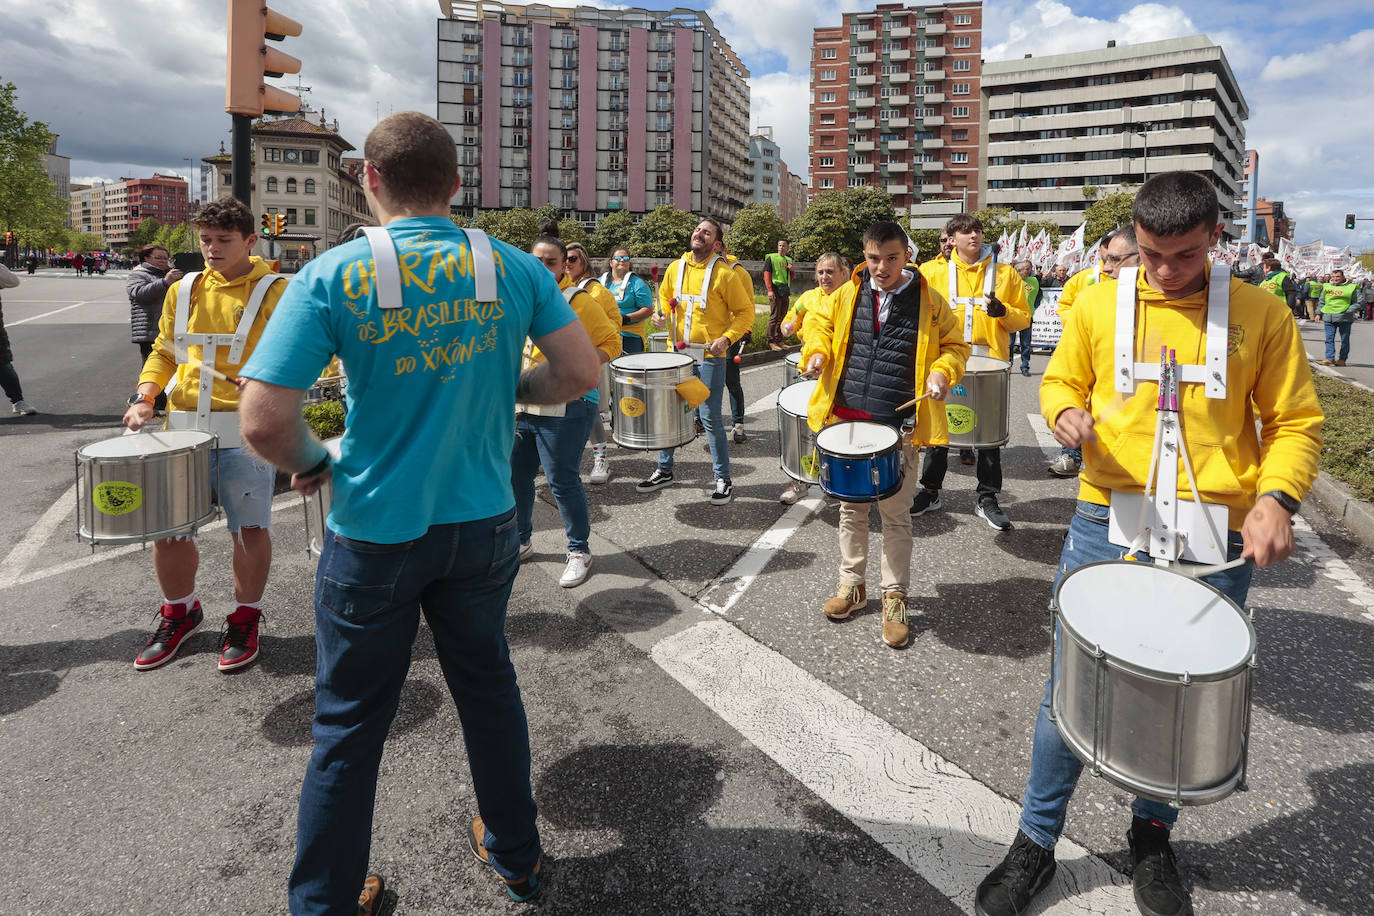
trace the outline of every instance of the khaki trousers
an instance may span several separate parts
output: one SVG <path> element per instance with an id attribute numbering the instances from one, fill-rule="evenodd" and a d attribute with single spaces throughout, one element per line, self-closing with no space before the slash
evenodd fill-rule
<path id="1" fill-rule="evenodd" d="M 902 451 L 903 461 L 903 478 L 901 487 L 892 495 L 876 503 L 882 522 L 882 550 L 881 571 L 883 591 L 909 592 L 913 540 L 911 519 L 909 514 L 918 480 L 917 448 L 904 440 Z M 845 586 L 864 585 L 868 554 L 870 510 L 874 503 L 841 503 L 838 536 L 841 556 L 840 583 Z"/>

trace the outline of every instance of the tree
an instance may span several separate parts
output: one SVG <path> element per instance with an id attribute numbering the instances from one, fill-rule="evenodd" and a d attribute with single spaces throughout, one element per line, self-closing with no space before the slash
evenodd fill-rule
<path id="1" fill-rule="evenodd" d="M 153 243 L 162 227 L 160 221 L 152 217 L 143 219 L 130 234 L 128 248 L 136 251 L 146 245 Z"/>
<path id="2" fill-rule="evenodd" d="M 724 238 L 730 254 L 742 260 L 760 260 L 767 254 L 776 250 L 778 240 L 786 238 L 786 231 L 777 207 L 756 203 L 750 203 L 740 210 Z"/>
<path id="3" fill-rule="evenodd" d="M 564 219 L 558 222 L 559 235 L 564 244 L 580 243 L 592 254 L 591 238 L 579 221 L 569 219 Z"/>
<path id="4" fill-rule="evenodd" d="M 188 224 L 184 223 L 175 226 L 169 225 L 160 226 L 153 240 L 157 244 L 161 245 L 173 254 L 191 251 L 197 247 L 198 241 L 195 233 Z"/>
<path id="5" fill-rule="evenodd" d="M 615 210 L 600 219 L 591 235 L 591 251 L 598 256 L 610 256 L 617 247 L 627 247 L 635 224 L 628 212 Z"/>
<path id="6" fill-rule="evenodd" d="M 643 220 L 634 226 L 630 236 L 629 246 L 638 258 L 676 258 L 689 248 L 692 233 L 700 221 L 694 214 L 665 205 L 655 209 L 645 216 Z"/>
<path id="7" fill-rule="evenodd" d="M 17 87 L 12 82 L 0 84 L 0 231 L 13 231 L 21 244 L 37 247 L 48 232 L 62 226 L 68 211 L 68 202 L 59 198 L 54 183 L 49 179 L 43 166 L 43 158 L 55 138 L 46 123 L 29 120 L 16 104 Z"/>
<path id="8" fill-rule="evenodd" d="M 890 195 L 872 187 L 823 192 L 813 199 L 805 212 L 794 220 L 788 227 L 795 257 L 800 260 L 814 260 L 828 251 L 835 251 L 848 257 L 856 263 L 862 258 L 861 238 L 864 231 L 875 222 L 896 219 Z"/>
<path id="9" fill-rule="evenodd" d="M 926 261 L 938 256 L 940 249 L 939 242 L 940 230 L 932 229 L 917 229 L 908 233 L 917 247 L 917 260 Z"/>
<path id="10" fill-rule="evenodd" d="M 100 236 L 88 233 L 72 232 L 69 238 L 67 247 L 69 251 L 85 254 L 104 249 L 104 243 Z"/>
<path id="11" fill-rule="evenodd" d="M 1086 225 L 1084 239 L 1085 247 L 1089 247 L 1107 233 L 1131 221 L 1131 213 L 1135 195 L 1135 191 L 1121 191 L 1101 198 L 1088 207 L 1085 214 Z"/>

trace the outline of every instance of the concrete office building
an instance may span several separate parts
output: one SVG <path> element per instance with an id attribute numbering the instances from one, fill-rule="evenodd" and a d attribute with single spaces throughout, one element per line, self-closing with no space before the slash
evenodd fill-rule
<path id="1" fill-rule="evenodd" d="M 48 178 L 54 182 L 56 194 L 62 201 L 69 202 L 72 188 L 70 181 L 70 158 L 57 152 L 57 138 L 55 134 L 53 140 L 44 156 L 44 168 Z M 71 229 L 70 209 L 65 222 L 66 227 Z"/>
<path id="2" fill-rule="evenodd" d="M 813 193 L 849 187 L 873 186 L 888 192 L 899 211 L 917 215 L 922 201 L 933 198 L 958 199 L 962 208 L 977 210 L 982 204 L 979 187 L 981 40 L 982 0 L 953 0 L 919 7 L 880 3 L 873 11 L 844 14 L 841 27 L 815 29 L 812 54 L 810 173 Z"/>
<path id="3" fill-rule="evenodd" d="M 751 191 L 749 202 L 775 207 L 781 214 L 783 197 L 783 178 L 786 168 L 782 163 L 779 146 L 773 139 L 772 127 L 761 127 L 750 137 L 750 155 Z"/>
<path id="4" fill-rule="evenodd" d="M 551 205 L 587 225 L 614 210 L 642 214 L 664 204 L 729 221 L 750 197 L 748 71 L 705 13 L 688 10 L 565 8 L 460 0 L 439 0 L 442 17 L 437 23 L 438 55 L 437 113 L 458 144 L 462 186 L 452 202 L 456 213 L 467 217 L 484 210 Z"/>
<path id="5" fill-rule="evenodd" d="M 154 218 L 165 224 L 179 224 L 187 221 L 189 214 L 188 185 L 182 176 L 155 174 L 149 178 L 124 178 L 117 182 L 96 184 L 92 186 L 71 185 L 68 193 L 70 226 L 77 231 L 98 236 L 104 245 L 115 248 L 127 245 L 132 232 L 143 219 Z"/>
<path id="6" fill-rule="evenodd" d="M 1092 200 L 1164 170 L 1196 170 L 1213 180 L 1230 236 L 1240 235 L 1242 165 L 1248 109 L 1222 48 L 1201 35 L 1119 47 L 1113 42 L 1098 50 L 985 64 L 983 69 L 985 193 L 980 199 L 988 206 L 1007 207 L 1025 219 L 1054 221 L 1067 232 L 1077 227 Z"/>
<path id="7" fill-rule="evenodd" d="M 796 218 L 805 211 L 809 202 L 809 192 L 806 184 L 800 176 L 790 171 L 784 162 L 783 167 L 783 187 L 781 213 L 782 219 L 786 222 Z"/>

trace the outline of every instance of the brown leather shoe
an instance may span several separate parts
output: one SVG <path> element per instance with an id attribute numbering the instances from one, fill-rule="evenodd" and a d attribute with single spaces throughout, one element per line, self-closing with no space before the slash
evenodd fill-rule
<path id="1" fill-rule="evenodd" d="M 848 618 L 853 611 L 863 609 L 866 605 L 866 588 L 863 583 L 856 586 L 847 586 L 840 583 L 835 597 L 828 600 L 823 607 L 823 612 L 826 617 L 832 620 L 842 620 Z"/>
<path id="2" fill-rule="evenodd" d="M 1333 360 L 1325 359 L 1319 360 L 1319 364 L 1327 366 L 1331 366 L 1335 364 Z"/>
<path id="3" fill-rule="evenodd" d="M 365 880 L 358 899 L 358 916 L 375 916 L 381 912 L 384 894 L 384 878 L 379 875 L 369 875 Z"/>
<path id="4" fill-rule="evenodd" d="M 890 591 L 884 593 L 882 599 L 883 615 L 882 638 L 887 645 L 893 648 L 902 648 L 909 642 L 909 629 L 907 621 L 907 596 L 901 592 Z"/>
<path id="5" fill-rule="evenodd" d="M 1345 367 L 1347 364 L 1346 360 L 1342 359 L 1337 359 L 1334 364 L 1339 367 Z"/>

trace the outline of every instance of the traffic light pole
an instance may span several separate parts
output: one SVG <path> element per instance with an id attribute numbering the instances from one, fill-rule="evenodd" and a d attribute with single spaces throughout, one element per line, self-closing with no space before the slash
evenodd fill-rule
<path id="1" fill-rule="evenodd" d="M 233 114 L 232 119 L 231 154 L 232 164 L 231 170 L 232 195 L 251 210 L 251 168 L 252 164 L 251 137 L 251 118 L 245 115 Z"/>

